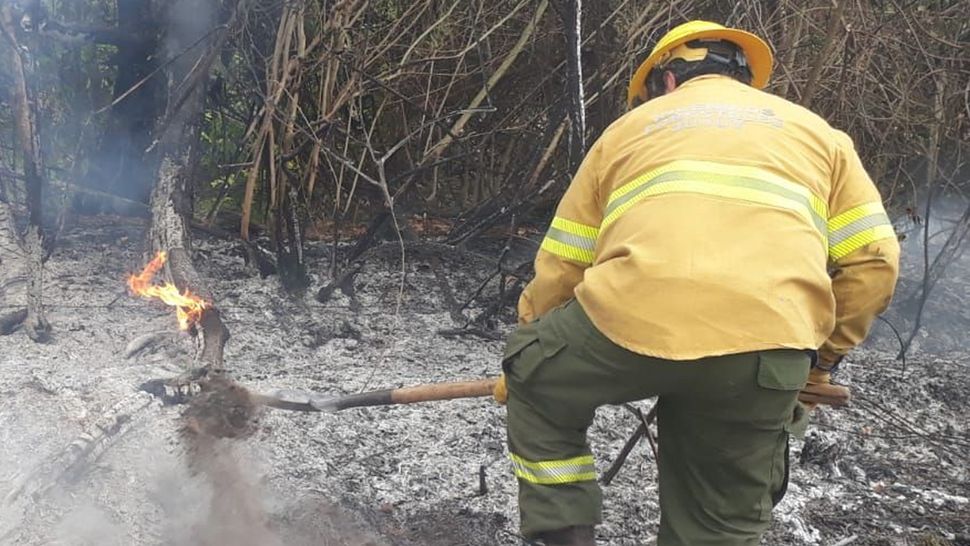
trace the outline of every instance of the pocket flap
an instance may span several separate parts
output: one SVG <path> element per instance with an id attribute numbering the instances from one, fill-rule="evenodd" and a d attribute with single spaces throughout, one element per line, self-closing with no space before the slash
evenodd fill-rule
<path id="1" fill-rule="evenodd" d="M 799 390 L 806 384 L 811 364 L 811 357 L 807 352 L 798 350 L 772 350 L 759 353 L 759 362 L 757 382 L 759 386 L 769 389 L 790 391 Z"/>
<path id="2" fill-rule="evenodd" d="M 568 344 L 565 340 L 555 332 L 549 323 L 540 323 L 537 326 L 537 333 L 544 359 L 549 359 L 559 353 Z"/>
<path id="3" fill-rule="evenodd" d="M 535 321 L 518 327 L 508 339 L 503 354 L 503 363 L 507 362 L 512 359 L 527 347 L 538 340 L 538 335 Z"/>

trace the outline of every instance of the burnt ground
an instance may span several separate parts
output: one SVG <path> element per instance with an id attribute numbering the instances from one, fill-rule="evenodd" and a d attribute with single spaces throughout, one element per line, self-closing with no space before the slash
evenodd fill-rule
<path id="1" fill-rule="evenodd" d="M 126 295 L 124 276 L 143 265 L 143 225 L 126 219 L 87 219 L 65 235 L 48 265 L 47 299 L 54 337 L 48 345 L 35 345 L 20 331 L 0 339 L 0 544 L 157 544 L 176 545 L 243 544 L 419 546 L 516 544 L 515 483 L 504 451 L 504 410 L 485 398 L 400 407 L 360 408 L 326 415 L 264 410 L 247 439 L 218 441 L 211 447 L 235 463 L 203 476 L 188 464 L 184 444 L 178 440 L 184 406 L 166 406 L 136 389 L 144 380 L 173 376 L 192 364 L 194 339 L 176 332 L 175 317 L 167 308 Z M 946 355 L 914 354 L 904 366 L 894 358 L 896 348 L 881 334 L 871 346 L 852 355 L 838 379 L 853 387 L 856 402 L 842 410 L 823 409 L 815 414 L 807 441 L 793 444 L 792 484 L 765 543 L 783 545 L 970 545 L 969 351 L 951 342 Z M 286 298 L 275 279 L 255 276 L 232 243 L 200 238 L 195 257 L 232 335 L 226 348 L 226 364 L 240 382 L 257 390 L 290 387 L 334 394 L 496 374 L 503 343 L 471 336 L 443 337 L 438 330 L 456 327 L 432 263 L 417 254 L 408 257 L 403 290 L 395 251 L 367 259 L 356 283 L 361 308 L 356 311 L 343 293 L 322 305 L 311 296 L 327 279 L 317 276 L 306 298 Z M 659 518 L 655 466 L 646 444 L 640 444 L 606 494 L 606 521 L 598 531 L 601 545 L 649 544 Z M 590 432 L 600 470 L 609 465 L 637 424 L 627 411 L 604 407 Z M 474 255 L 443 255 L 439 263 L 458 301 L 471 294 L 495 264 Z M 160 340 L 128 359 L 129 341 L 156 332 Z M 311 261 L 319 274 L 326 268 L 326 248 L 311 248 Z M 465 315 L 478 313 L 484 304 L 476 303 Z M 924 349 L 933 332 L 920 337 Z"/>

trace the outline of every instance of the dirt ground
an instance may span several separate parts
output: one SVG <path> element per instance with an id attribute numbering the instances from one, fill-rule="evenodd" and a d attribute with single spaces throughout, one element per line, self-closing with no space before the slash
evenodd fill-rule
<path id="1" fill-rule="evenodd" d="M 167 406 L 137 389 L 145 380 L 174 376 L 193 363 L 194 339 L 177 331 L 174 312 L 126 294 L 125 275 L 143 266 L 144 225 L 128 219 L 88 218 L 66 233 L 48 264 L 47 295 L 53 342 L 36 346 L 20 331 L 0 338 L 0 544 L 183 545 L 245 544 L 419 546 L 518 544 L 514 480 L 504 446 L 504 409 L 485 399 L 312 414 L 265 410 L 246 439 L 217 441 L 210 447 L 231 463 L 206 473 L 188 464 L 179 433 L 184 406 Z M 969 349 L 934 355 L 917 352 L 902 366 L 886 336 L 849 358 L 838 380 L 851 385 L 857 398 L 848 409 L 817 411 L 807 441 L 793 444 L 792 482 L 765 543 L 775 545 L 970 545 Z M 431 381 L 479 378 L 497 374 L 502 342 L 473 336 L 445 337 L 438 330 L 456 327 L 431 264 L 418 256 L 407 259 L 404 285 L 394 252 L 366 261 L 356 283 L 361 309 L 340 293 L 324 305 L 312 297 L 325 282 L 326 247 L 310 248 L 315 282 L 306 298 L 287 298 L 274 277 L 263 279 L 249 270 L 235 244 L 200 238 L 195 258 L 231 333 L 224 359 L 236 379 L 252 389 L 296 388 L 336 395 Z M 598 530 L 601 545 L 649 545 L 659 520 L 656 468 L 647 444 L 640 444 L 606 494 L 605 522 Z M 600 471 L 608 467 L 637 423 L 624 409 L 603 408 L 590 432 Z M 494 264 L 460 255 L 441 257 L 441 266 L 459 302 L 475 290 Z M 133 341 L 155 332 L 157 342 L 128 357 Z M 483 303 L 475 303 L 465 315 L 479 312 Z"/>

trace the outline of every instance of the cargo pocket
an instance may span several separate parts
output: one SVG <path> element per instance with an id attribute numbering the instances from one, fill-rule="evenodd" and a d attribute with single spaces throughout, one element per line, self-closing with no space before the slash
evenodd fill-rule
<path id="1" fill-rule="evenodd" d="M 806 384 L 811 364 L 811 356 L 807 351 L 791 350 L 773 350 L 759 353 L 759 361 L 757 382 L 760 387 L 773 390 L 790 391 L 798 391 Z"/>
<path id="2" fill-rule="evenodd" d="M 534 343 L 538 342 L 538 337 L 536 328 L 537 322 L 533 322 L 518 326 L 517 328 L 508 339 L 503 353 L 502 366 L 504 372 L 508 375 L 510 371 L 511 364 L 516 360 L 525 349 Z"/>
<path id="3" fill-rule="evenodd" d="M 556 335 L 548 321 L 540 319 L 528 324 L 520 326 L 510 337 L 506 345 L 502 360 L 503 369 L 509 381 L 520 384 L 525 384 L 540 364 L 554 357 L 566 346 L 566 342 Z"/>
<path id="4" fill-rule="evenodd" d="M 795 431 L 796 423 L 801 421 L 800 405 L 797 401 L 797 393 L 806 383 L 811 365 L 811 356 L 809 352 L 794 350 L 774 350 L 760 353 L 757 377 L 758 387 L 775 391 L 783 391 L 787 396 L 779 392 L 776 400 L 766 401 L 769 406 L 765 409 L 780 412 L 780 427 L 776 438 L 768 477 L 770 504 L 765 503 L 762 508 L 762 517 L 766 520 L 770 518 L 771 509 L 781 501 L 787 492 L 790 472 L 790 434 Z"/>

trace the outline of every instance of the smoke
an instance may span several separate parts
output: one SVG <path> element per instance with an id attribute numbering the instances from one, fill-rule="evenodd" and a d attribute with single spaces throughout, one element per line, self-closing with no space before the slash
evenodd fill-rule
<path id="1" fill-rule="evenodd" d="M 218 379 L 209 382 L 209 389 L 193 398 L 183 413 L 180 439 L 185 451 L 185 462 L 189 471 L 199 479 L 203 480 L 212 491 L 207 517 L 195 523 L 196 532 L 192 534 L 197 540 L 191 546 L 216 546 L 222 544 L 234 544 L 240 546 L 273 546 L 281 543 L 269 529 L 262 495 L 243 461 L 237 455 L 228 438 L 249 438 L 255 430 L 257 409 L 246 390 L 228 380 Z"/>
<path id="2" fill-rule="evenodd" d="M 273 546 L 281 544 L 269 527 L 276 514 L 272 500 L 258 481 L 265 474 L 262 459 L 251 450 L 257 445 L 209 438 L 195 444 L 195 451 L 187 451 L 172 439 L 178 424 L 174 415 L 153 413 L 111 444 L 101 458 L 83 459 L 69 473 L 56 463 L 66 444 L 83 446 L 72 423 L 91 417 L 85 404 L 77 396 L 54 382 L 42 382 L 35 387 L 24 388 L 0 404 L 0 465 L 0 543 L 92 545 L 164 544 L 172 546 L 211 546 L 227 544 L 246 546 Z M 0 359 L 0 389 L 17 379 L 8 363 Z M 54 410 L 39 415 L 31 409 L 47 404 Z"/>
<path id="3" fill-rule="evenodd" d="M 113 522 L 102 510 L 91 504 L 82 504 L 70 513 L 57 525 L 55 533 L 55 542 L 70 544 L 74 546 L 122 546 L 126 544 L 125 534 L 121 526 Z"/>
<path id="4" fill-rule="evenodd" d="M 133 460 L 128 478 L 136 478 L 136 484 L 117 483 L 108 475 L 93 474 L 93 479 L 113 490 L 111 497 L 96 491 L 92 499 L 87 492 L 76 496 L 61 492 L 54 500 L 65 512 L 53 529 L 53 542 L 81 546 L 117 546 L 152 542 L 145 533 L 158 532 L 161 543 L 170 546 L 278 546 L 282 544 L 269 527 L 269 496 L 262 491 L 258 482 L 257 462 L 246 457 L 241 447 L 219 440 L 203 452 L 183 455 L 171 453 L 159 456 L 158 445 L 144 444 L 140 455 Z"/>
<path id="5" fill-rule="evenodd" d="M 902 235 L 901 246 L 900 276 L 893 302 L 883 317 L 898 330 L 904 341 L 915 326 L 915 320 L 922 297 L 925 272 L 924 229 L 928 229 L 930 236 L 928 254 L 931 265 L 940 253 L 950 235 L 967 227 L 959 222 L 970 204 L 967 199 L 957 195 L 948 195 L 934 201 L 928 223 L 922 217 L 926 204 L 921 205 L 911 217 L 898 220 L 896 224 L 897 232 Z M 956 351 L 965 351 L 970 344 L 970 311 L 965 304 L 966 296 L 970 291 L 970 253 L 965 252 L 969 243 L 964 239 L 952 254 L 947 252 L 952 258 L 928 294 L 923 312 L 922 323 L 909 353 L 945 354 Z M 900 343 L 888 324 L 877 322 L 866 345 L 889 351 L 898 351 Z"/>
<path id="6" fill-rule="evenodd" d="M 182 461 L 180 465 L 171 467 L 161 477 L 152 496 L 165 515 L 164 530 L 168 545 L 177 546 L 217 546 L 228 544 L 243 546 L 273 546 L 282 544 L 269 527 L 267 495 L 262 491 L 256 478 L 255 463 L 246 459 L 234 446 L 220 439 L 205 449 L 189 455 L 192 470 Z"/>

